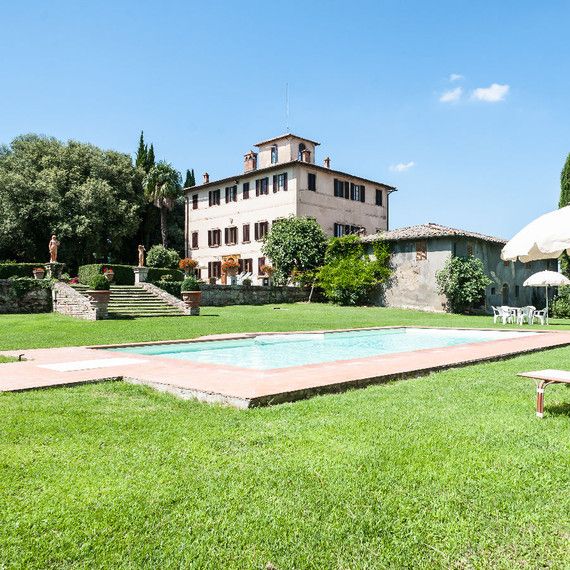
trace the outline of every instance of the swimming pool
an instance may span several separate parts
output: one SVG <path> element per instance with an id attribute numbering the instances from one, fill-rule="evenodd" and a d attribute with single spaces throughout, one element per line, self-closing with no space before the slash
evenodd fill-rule
<path id="1" fill-rule="evenodd" d="M 427 349 L 441 348 L 473 343 L 497 341 L 541 334 L 534 332 L 404 328 L 388 328 L 384 329 L 360 330 L 341 332 L 317 332 L 286 334 L 269 334 L 234 340 L 204 341 L 113 348 L 108 350 L 145 355 L 156 355 L 169 358 L 219 365 L 233 366 L 255 370 L 281 369 L 291 367 L 362 358 Z"/>

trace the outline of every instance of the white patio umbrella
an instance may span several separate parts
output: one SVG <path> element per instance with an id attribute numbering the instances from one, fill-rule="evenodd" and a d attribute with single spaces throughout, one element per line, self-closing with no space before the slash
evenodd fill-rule
<path id="1" fill-rule="evenodd" d="M 501 253 L 501 258 L 506 261 L 511 260 L 519 260 L 525 263 L 536 260 L 557 258 L 566 250 L 570 255 L 570 205 L 551 212 L 539 217 L 526 226 L 513 237 L 504 247 Z"/>
<path id="2" fill-rule="evenodd" d="M 570 279 L 569 279 L 560 273 L 552 271 L 542 271 L 534 274 L 527 278 L 523 284 L 523 286 L 530 287 L 546 287 L 546 322 L 548 325 L 548 286 L 555 286 L 570 285 Z"/>

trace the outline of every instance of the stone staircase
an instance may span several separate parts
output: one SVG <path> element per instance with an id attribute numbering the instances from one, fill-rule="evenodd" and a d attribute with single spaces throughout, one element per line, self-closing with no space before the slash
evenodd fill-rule
<path id="1" fill-rule="evenodd" d="M 110 299 L 108 308 L 109 318 L 114 319 L 144 317 L 183 316 L 184 312 L 179 308 L 168 303 L 165 300 L 140 286 L 126 286 L 112 285 Z M 77 291 L 83 294 L 88 290 L 88 286 L 76 284 L 71 286 Z"/>

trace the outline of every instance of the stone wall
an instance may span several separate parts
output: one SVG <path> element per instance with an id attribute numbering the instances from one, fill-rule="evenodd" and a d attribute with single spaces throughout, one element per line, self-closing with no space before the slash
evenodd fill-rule
<path id="1" fill-rule="evenodd" d="M 86 297 L 65 283 L 61 282 L 56 282 L 53 287 L 51 293 L 53 297 L 53 311 L 63 314 L 87 320 L 96 320 L 104 315 L 98 315 L 98 311 Z"/>
<path id="2" fill-rule="evenodd" d="M 35 313 L 42 313 L 51 312 L 52 308 L 51 290 L 48 288 L 41 288 L 31 290 L 18 297 L 16 293 L 13 283 L 7 279 L 0 279 L 0 314 Z"/>
<path id="3" fill-rule="evenodd" d="M 257 286 L 243 287 L 245 286 L 217 285 L 205 285 L 201 286 L 202 294 L 201 306 L 253 305 L 288 303 L 307 301 L 310 290 L 296 287 L 277 287 Z"/>
<path id="4" fill-rule="evenodd" d="M 181 300 L 162 289 L 154 284 L 145 282 L 140 282 L 139 286 L 148 291 L 154 295 L 157 296 L 170 305 L 179 309 L 183 313 L 189 315 L 190 313 L 190 309 L 186 307 L 185 303 Z"/>

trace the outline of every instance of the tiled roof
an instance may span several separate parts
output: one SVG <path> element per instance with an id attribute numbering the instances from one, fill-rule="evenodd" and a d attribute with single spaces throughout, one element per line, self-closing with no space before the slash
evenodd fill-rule
<path id="1" fill-rule="evenodd" d="M 387 241 L 415 240 L 422 239 L 449 237 L 463 237 L 501 244 L 505 244 L 507 240 L 501 238 L 490 236 L 475 232 L 443 226 L 443 225 L 432 223 L 428 223 L 418 225 L 405 227 L 389 231 L 381 232 L 364 237 L 362 241 L 371 242 L 381 238 Z"/>
<path id="2" fill-rule="evenodd" d="M 317 146 L 321 144 L 316 141 L 303 137 L 298 136 L 292 133 L 288 132 L 288 133 L 275 137 L 256 143 L 254 146 L 258 147 L 269 143 L 278 140 L 285 138 L 295 138 L 307 141 Z"/>

